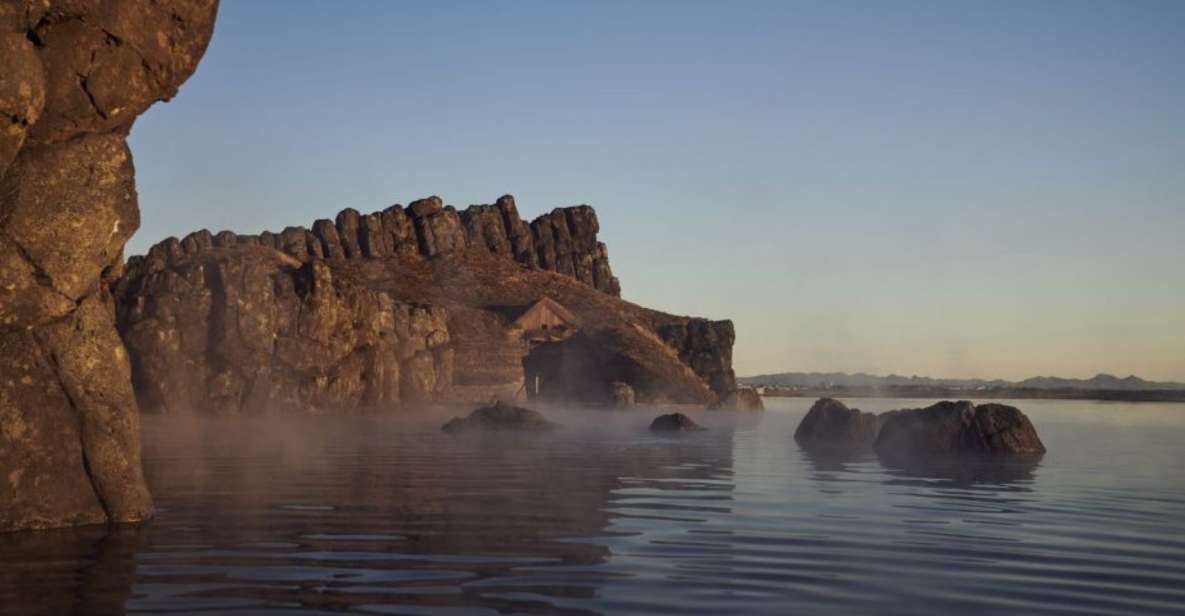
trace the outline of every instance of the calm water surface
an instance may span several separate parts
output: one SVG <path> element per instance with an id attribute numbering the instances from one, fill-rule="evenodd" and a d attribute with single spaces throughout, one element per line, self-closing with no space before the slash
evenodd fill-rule
<path id="1" fill-rule="evenodd" d="M 116 614 L 179 613 L 265 614 L 748 613 L 1088 613 L 1185 613 L 1185 404 L 1020 401 L 1050 450 L 1039 462 L 904 470 L 883 467 L 874 456 L 824 457 L 808 455 L 792 442 L 793 431 L 812 400 L 767 398 L 767 413 L 696 413 L 710 431 L 673 437 L 654 437 L 644 430 L 653 413 L 554 413 L 568 428 L 547 437 L 450 437 L 439 432 L 440 420 L 381 418 L 283 418 L 271 421 L 144 419 L 145 465 L 161 514 L 141 529 L 92 529 L 0 535 L 0 612 L 18 614 Z M 850 400 L 871 411 L 928 404 L 924 401 Z"/>

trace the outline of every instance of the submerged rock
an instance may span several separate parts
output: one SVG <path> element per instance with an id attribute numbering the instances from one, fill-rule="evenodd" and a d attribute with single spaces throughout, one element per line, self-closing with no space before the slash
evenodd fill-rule
<path id="1" fill-rule="evenodd" d="M 694 431 L 704 430 L 704 428 L 682 413 L 672 413 L 659 416 L 653 420 L 649 428 L 652 431 L 671 432 Z"/>
<path id="2" fill-rule="evenodd" d="M 890 459 L 972 453 L 977 454 L 1006 454 L 1029 455 L 1043 454 L 1046 450 L 1030 420 L 1017 408 L 1000 404 L 975 405 L 968 401 L 951 402 L 946 400 L 926 408 L 896 411 L 882 416 L 880 430 L 873 445 L 878 455 Z"/>
<path id="3" fill-rule="evenodd" d="M 525 408 L 512 406 L 499 400 L 491 406 L 479 408 L 463 418 L 459 417 L 449 421 L 441 428 L 444 432 L 452 434 L 480 431 L 514 431 L 535 432 L 550 431 L 559 426 L 548 420 L 538 412 Z"/>
<path id="4" fill-rule="evenodd" d="M 843 446 L 864 446 L 871 445 L 877 437 L 879 424 L 877 415 L 846 407 L 843 403 L 831 398 L 820 398 L 812 407 L 796 429 L 794 437 L 799 444 L 806 446 L 822 445 Z"/>

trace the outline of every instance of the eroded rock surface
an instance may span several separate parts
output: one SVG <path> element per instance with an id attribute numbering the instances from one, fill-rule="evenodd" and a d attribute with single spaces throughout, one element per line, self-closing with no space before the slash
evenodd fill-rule
<path id="1" fill-rule="evenodd" d="M 599 225 L 594 209 L 586 205 L 555 209 L 529 223 L 521 220 L 513 196 L 503 195 L 492 205 L 473 205 L 461 211 L 444 204 L 440 197 L 432 196 L 412 201 L 406 208 L 399 204 L 365 215 L 351 208 L 340 211 L 333 221 L 325 219 L 315 221 L 310 229 L 290 226 L 279 233 L 265 232 L 257 236 L 239 236 L 229 233 L 233 243 L 274 248 L 303 262 L 315 259 L 368 259 L 399 256 L 414 259 L 429 259 L 473 250 L 502 256 L 533 270 L 553 272 L 572 278 L 615 297 L 620 295 L 620 284 L 611 272 L 606 246 L 597 240 Z M 210 237 L 210 231 L 202 230 L 183 239 L 167 238 L 151 248 L 148 255 L 162 257 L 167 263 L 225 246 L 211 241 L 198 241 Z M 140 262 L 134 258 L 128 267 L 136 267 Z"/>
<path id="2" fill-rule="evenodd" d="M 137 403 L 132 393 L 128 357 L 114 327 L 114 305 L 106 286 L 121 271 L 123 245 L 139 225 L 132 161 L 125 139 L 134 119 L 154 102 L 171 98 L 195 68 L 211 36 L 217 0 L 179 0 L 163 3 L 122 0 L 33 1 L 3 0 L 0 7 L 0 357 L 0 531 L 91 523 L 141 521 L 152 514 L 152 505 L 140 469 Z"/>
<path id="3" fill-rule="evenodd" d="M 168 411 L 184 407 L 204 412 L 231 412 L 269 407 L 297 410 L 350 410 L 432 400 L 473 403 L 486 400 L 524 398 L 603 406 L 629 402 L 622 385 L 633 390 L 636 403 L 709 404 L 738 401 L 730 357 L 734 336 L 732 322 L 680 317 L 646 309 L 621 300 L 597 231 L 596 213 L 587 206 L 555 209 L 529 225 L 520 218 L 513 198 L 508 196 L 458 212 L 434 196 L 366 215 L 350 208 L 307 229 L 297 227 L 250 236 L 204 230 L 158 242 L 143 256 L 132 256 L 115 288 L 119 311 L 119 326 L 132 355 L 135 382 L 146 409 Z M 393 344 L 363 325 L 376 314 L 366 293 L 402 304 L 431 307 L 447 316 L 429 345 L 417 355 L 400 354 L 395 368 L 380 349 Z M 341 321 L 340 330 L 288 326 L 308 311 L 292 273 L 311 266 L 331 279 L 345 303 L 316 317 Z M 514 316 L 547 297 L 574 321 L 562 336 L 540 335 L 517 328 Z M 390 388 L 374 384 L 398 369 L 398 396 Z M 301 355 L 287 351 L 298 347 L 308 350 Z"/>
<path id="4" fill-rule="evenodd" d="M 205 251 L 174 259 L 151 254 L 140 265 L 142 275 L 122 279 L 115 289 L 120 301 L 118 323 L 133 359 L 136 387 L 145 411 L 231 414 L 269 411 L 334 412 L 380 408 L 404 402 L 432 401 L 451 380 L 452 352 L 444 308 L 396 301 L 384 292 L 370 290 L 334 274 L 324 260 L 300 262 L 273 248 L 242 246 L 220 251 Z"/>
<path id="5" fill-rule="evenodd" d="M 843 447 L 870 446 L 875 441 L 879 428 L 877 415 L 848 407 L 841 402 L 831 398 L 821 398 L 814 403 L 795 431 L 794 439 L 803 446 L 832 446 Z"/>
<path id="6" fill-rule="evenodd" d="M 559 426 L 548 420 L 541 414 L 530 409 L 514 406 L 499 401 L 492 405 L 477 409 L 464 418 L 454 418 L 441 427 L 444 432 L 454 434 L 477 432 L 544 432 L 553 430 Z"/>
<path id="7" fill-rule="evenodd" d="M 881 427 L 874 444 L 877 455 L 888 458 L 939 456 L 964 453 L 1034 455 L 1043 454 L 1046 450 L 1030 420 L 1017 408 L 1001 404 L 973 404 L 967 401 L 952 402 L 944 401 L 926 408 L 895 411 L 881 420 Z"/>
<path id="8" fill-rule="evenodd" d="M 669 345 L 675 349 L 681 360 L 707 381 L 711 389 L 722 397 L 727 396 L 737 389 L 735 374 L 732 367 L 732 348 L 735 341 L 735 329 L 731 321 L 713 321 L 697 318 L 663 325 L 658 328 L 658 335 Z"/>

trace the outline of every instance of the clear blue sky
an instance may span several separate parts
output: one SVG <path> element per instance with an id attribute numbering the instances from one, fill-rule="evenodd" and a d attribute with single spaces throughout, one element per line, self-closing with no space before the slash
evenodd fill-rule
<path id="1" fill-rule="evenodd" d="M 435 193 L 459 208 L 512 192 L 528 218 L 557 206 L 587 203 L 595 207 L 627 300 L 669 311 L 735 320 L 738 334 L 735 363 L 739 373 L 809 370 L 1019 378 L 1039 374 L 1086 377 L 1100 371 L 1185 380 L 1185 2 L 580 2 L 279 2 L 224 0 L 212 44 L 198 71 L 173 102 L 154 106 L 131 133 L 144 221 L 128 252 L 201 228 L 256 232 L 330 217 L 345 206 L 370 211 Z"/>

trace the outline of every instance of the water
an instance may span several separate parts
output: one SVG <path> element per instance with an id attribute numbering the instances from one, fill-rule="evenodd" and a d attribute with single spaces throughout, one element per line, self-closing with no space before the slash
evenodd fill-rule
<path id="1" fill-rule="evenodd" d="M 1185 613 L 1185 404 L 1020 401 L 1050 450 L 1038 463 L 907 470 L 885 468 L 872 456 L 815 458 L 796 447 L 791 435 L 811 400 L 772 399 L 765 413 L 696 413 L 710 431 L 673 437 L 654 437 L 644 430 L 652 412 L 555 414 L 568 428 L 551 436 L 453 437 L 438 432 L 441 419 L 351 418 L 286 418 L 274 422 L 144 418 L 145 466 L 161 514 L 150 526 L 109 532 L 98 528 L 0 536 L 0 612 L 18 614 L 113 614 L 178 613 L 268 614 L 793 613 Z M 927 401 L 857 400 L 849 402 L 868 411 L 922 405 Z"/>

